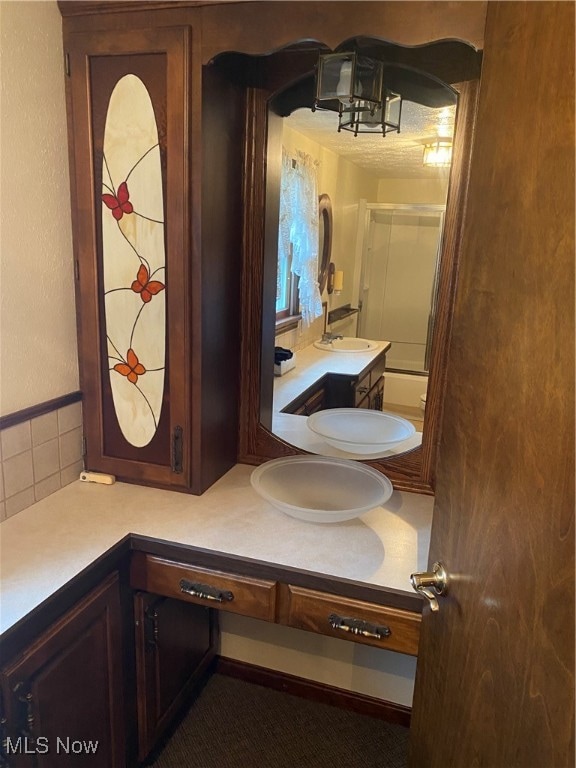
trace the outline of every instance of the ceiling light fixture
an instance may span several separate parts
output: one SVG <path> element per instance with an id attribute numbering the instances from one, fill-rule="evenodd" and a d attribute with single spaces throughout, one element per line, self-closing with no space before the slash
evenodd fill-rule
<path id="1" fill-rule="evenodd" d="M 452 160 L 452 143 L 451 139 L 439 138 L 424 145 L 423 158 L 423 165 L 429 167 L 450 167 Z"/>
<path id="2" fill-rule="evenodd" d="M 391 132 L 400 133 L 402 97 L 385 88 L 383 83 L 384 67 L 383 62 L 352 52 L 320 55 L 317 68 L 316 95 L 312 109 L 326 109 L 339 112 L 338 131 L 345 130 L 353 132 L 355 136 L 359 133 L 380 133 L 384 136 Z"/>

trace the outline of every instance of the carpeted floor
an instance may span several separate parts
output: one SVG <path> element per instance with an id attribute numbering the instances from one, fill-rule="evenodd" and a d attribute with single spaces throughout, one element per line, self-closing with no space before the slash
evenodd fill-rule
<path id="1" fill-rule="evenodd" d="M 336 768 L 405 768 L 409 729 L 327 705 L 311 702 L 297 697 L 221 675 L 212 676 L 203 691 L 154 763 L 152 768 Z"/>

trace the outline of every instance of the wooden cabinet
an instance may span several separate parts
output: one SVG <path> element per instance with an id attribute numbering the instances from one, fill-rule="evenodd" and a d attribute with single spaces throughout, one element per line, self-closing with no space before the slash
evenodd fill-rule
<path id="1" fill-rule="evenodd" d="M 150 594 L 137 593 L 134 598 L 136 638 L 137 695 L 138 723 L 138 757 L 143 761 L 155 747 L 178 713 L 189 700 L 203 681 L 216 650 L 217 632 L 216 614 L 208 608 L 189 604 L 181 601 Z"/>
<path id="2" fill-rule="evenodd" d="M 420 600 L 414 595 L 400 596 L 379 588 L 359 585 L 283 566 L 244 560 L 202 550 L 190 550 L 190 557 L 201 564 L 180 561 L 161 543 L 162 555 L 141 549 L 129 552 L 130 562 L 115 560 L 114 572 L 73 606 L 65 588 L 58 599 L 63 615 L 31 642 L 31 629 L 27 628 L 9 652 L 12 657 L 0 668 L 0 766 L 15 768 L 65 768 L 80 765 L 97 768 L 121 768 L 149 758 L 180 714 L 200 689 L 218 652 L 218 616 L 220 610 L 411 655 L 417 654 L 420 625 Z M 115 569 L 125 574 L 129 564 L 131 595 Z"/>
<path id="3" fill-rule="evenodd" d="M 110 21 L 106 13 L 85 19 L 65 18 L 64 45 L 66 58 L 72 206 L 76 271 L 81 386 L 83 393 L 87 469 L 114 474 L 123 480 L 201 493 L 237 461 L 237 423 L 238 315 L 241 182 L 241 157 L 234 140 L 242 131 L 243 95 L 216 66 L 203 75 L 197 52 L 198 34 L 192 13 L 189 24 L 140 28 L 101 29 Z"/>
<path id="4" fill-rule="evenodd" d="M 126 765 L 123 697 L 122 634 L 118 576 L 114 573 L 18 655 L 2 668 L 0 678 L 4 719 L 4 749 L 8 765 L 13 767 L 60 768 L 79 765 L 96 768 L 120 768 Z"/>

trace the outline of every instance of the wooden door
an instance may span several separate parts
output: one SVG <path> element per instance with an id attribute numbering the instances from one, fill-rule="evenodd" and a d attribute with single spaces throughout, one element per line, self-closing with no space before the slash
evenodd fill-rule
<path id="1" fill-rule="evenodd" d="M 217 618 L 211 609 L 177 600 L 144 593 L 136 593 L 135 599 L 137 687 L 139 760 L 144 760 L 173 722 L 186 703 L 190 702 L 195 690 L 201 686 L 214 655 L 217 638 Z"/>
<path id="2" fill-rule="evenodd" d="M 448 384 L 438 467 L 430 562 L 442 560 L 450 576 L 448 595 L 440 599 L 438 614 L 424 610 L 412 721 L 411 767 L 558 768 L 574 763 L 574 3 L 489 3 L 479 109 L 448 373 Z"/>
<path id="3" fill-rule="evenodd" d="M 124 31 L 74 32 L 65 36 L 64 44 L 68 62 L 69 126 L 73 223 L 77 272 L 77 296 L 81 382 L 83 393 L 87 469 L 115 474 L 122 479 L 171 487 L 187 487 L 190 483 L 191 399 L 189 370 L 191 354 L 188 318 L 190 273 L 190 197 L 187 159 L 189 146 L 187 93 L 190 67 L 190 26 Z"/>
<path id="4" fill-rule="evenodd" d="M 6 726 L 4 747 L 9 766 L 33 766 L 37 768 L 66 768 L 80 765 L 92 768 L 120 768 L 126 764 L 123 699 L 122 634 L 118 576 L 114 573 L 1 671 L 0 680 L 5 710 Z"/>

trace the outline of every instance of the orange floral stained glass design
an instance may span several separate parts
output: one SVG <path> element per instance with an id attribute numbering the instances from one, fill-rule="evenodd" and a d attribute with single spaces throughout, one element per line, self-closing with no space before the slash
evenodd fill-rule
<path id="1" fill-rule="evenodd" d="M 138 358 L 134 351 L 130 348 L 127 353 L 126 363 L 119 363 L 114 366 L 114 370 L 126 377 L 132 384 L 136 384 L 138 380 L 138 377 L 146 373 L 145 367 L 140 363 Z"/>
<path id="2" fill-rule="evenodd" d="M 131 283 L 131 290 L 140 294 L 141 298 L 144 303 L 147 303 L 151 301 L 152 296 L 157 294 L 164 290 L 165 286 L 162 282 L 149 279 L 149 273 L 147 267 L 142 263 L 138 271 L 136 280 Z"/>

